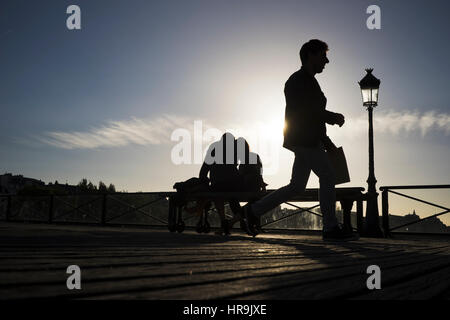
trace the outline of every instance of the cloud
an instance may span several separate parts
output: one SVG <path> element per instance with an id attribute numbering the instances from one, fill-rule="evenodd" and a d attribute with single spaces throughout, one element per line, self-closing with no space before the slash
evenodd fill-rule
<path id="1" fill-rule="evenodd" d="M 415 133 L 420 133 L 423 138 L 432 131 L 442 131 L 446 136 L 450 134 L 450 114 L 442 113 L 438 113 L 434 111 L 424 113 L 416 112 L 378 112 L 374 111 L 374 133 L 396 136 L 402 134 L 409 135 Z M 343 136 L 347 138 L 357 137 L 361 134 L 366 134 L 368 129 L 368 122 L 367 113 L 357 118 L 347 118 L 345 124 L 342 128 L 332 127 L 327 131 L 334 136 Z"/>
<path id="2" fill-rule="evenodd" d="M 120 147 L 132 144 L 143 145 L 174 145 L 171 136 L 174 131 L 179 128 L 185 129 L 194 134 L 194 118 L 170 115 L 163 115 L 152 119 L 139 119 L 134 117 L 130 120 L 118 121 L 110 121 L 98 128 L 93 128 L 86 131 L 57 131 L 47 132 L 36 138 L 40 142 L 57 148 L 70 149 L 92 149 L 104 147 Z M 450 114 L 431 112 L 426 113 L 412 112 L 374 112 L 374 129 L 376 134 L 386 134 L 395 136 L 402 134 L 420 133 L 423 137 L 431 131 L 443 131 L 446 135 L 450 135 Z M 345 125 L 341 128 L 334 126 L 328 126 L 328 134 L 333 137 L 341 137 L 353 139 L 367 134 L 368 126 L 367 113 L 357 118 L 347 118 Z M 236 123 L 235 125 L 221 125 L 222 133 L 226 129 L 231 129 L 238 133 L 246 132 L 245 136 L 253 134 L 261 135 L 261 130 L 257 131 L 251 126 Z M 202 128 L 203 132 L 209 128 L 216 128 L 211 125 L 206 125 L 206 121 L 202 121 Z M 268 130 L 272 136 L 277 129 Z"/>
<path id="3" fill-rule="evenodd" d="M 106 125 L 83 132 L 77 131 L 67 132 L 59 131 L 47 132 L 37 138 L 39 142 L 52 146 L 65 149 L 91 149 L 103 147 L 122 147 L 130 144 L 145 145 L 156 145 L 170 143 L 170 134 L 176 128 L 180 127 L 187 128 L 192 125 L 191 119 L 169 115 L 164 115 L 154 119 L 138 119 L 133 117 L 131 120 L 123 121 L 109 121 Z"/>

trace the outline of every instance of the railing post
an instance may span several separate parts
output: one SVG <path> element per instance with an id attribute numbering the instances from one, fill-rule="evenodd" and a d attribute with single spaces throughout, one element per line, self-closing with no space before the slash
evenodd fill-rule
<path id="1" fill-rule="evenodd" d="M 176 205 L 178 198 L 175 197 L 177 196 L 169 196 L 169 204 L 168 223 L 168 228 L 170 232 L 175 232 L 177 228 L 177 205 Z"/>
<path id="2" fill-rule="evenodd" d="M 363 201 L 361 200 L 357 200 L 357 214 L 356 212 L 357 218 L 357 230 L 359 234 L 362 234 L 363 232 Z"/>
<path id="3" fill-rule="evenodd" d="M 102 209 L 101 220 L 101 224 L 104 225 L 106 224 L 106 219 L 107 207 L 106 209 L 107 201 L 107 194 L 105 194 L 103 195 L 102 204 Z"/>
<path id="4" fill-rule="evenodd" d="M 388 189 L 383 189 L 382 194 L 382 210 L 383 230 L 386 237 L 389 236 L 390 236 L 389 217 L 389 213 L 388 194 Z"/>
<path id="5" fill-rule="evenodd" d="M 11 204 L 12 198 L 11 200 L 11 195 L 8 195 L 7 198 L 7 204 L 6 217 L 6 221 L 10 221 L 11 215 Z"/>
<path id="6" fill-rule="evenodd" d="M 345 227 L 348 231 L 352 231 L 351 218 L 351 210 L 353 206 L 353 201 L 348 199 L 346 199 L 340 201 L 343 212 L 343 221 L 344 229 Z"/>
<path id="7" fill-rule="evenodd" d="M 54 209 L 53 211 L 54 203 L 54 195 L 50 195 L 49 208 L 49 214 L 48 223 L 52 223 L 53 219 L 53 213 Z"/>

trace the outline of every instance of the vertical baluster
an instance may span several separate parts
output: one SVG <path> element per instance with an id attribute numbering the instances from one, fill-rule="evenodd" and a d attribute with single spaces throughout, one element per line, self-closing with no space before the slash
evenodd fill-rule
<path id="1" fill-rule="evenodd" d="M 52 223 L 53 219 L 53 213 L 54 209 L 53 211 L 54 203 L 54 195 L 50 195 L 49 208 L 49 213 L 48 222 L 51 223 Z"/>
<path id="2" fill-rule="evenodd" d="M 388 189 L 383 189 L 382 194 L 382 211 L 383 227 L 385 236 L 390 236 L 389 223 L 389 213 L 388 194 Z"/>
<path id="3" fill-rule="evenodd" d="M 101 224 L 104 225 L 106 224 L 107 204 L 107 194 L 103 194 L 102 203 L 102 209 L 101 220 Z"/>

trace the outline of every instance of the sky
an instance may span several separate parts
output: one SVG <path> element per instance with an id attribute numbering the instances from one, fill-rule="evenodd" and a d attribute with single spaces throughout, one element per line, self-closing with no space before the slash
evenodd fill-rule
<path id="1" fill-rule="evenodd" d="M 358 82 L 365 74 L 364 68 L 374 68 L 373 74 L 381 80 L 379 104 L 374 111 L 376 186 L 446 184 L 450 183 L 450 121 L 448 77 L 450 67 L 448 62 L 450 22 L 448 16 L 450 5 L 447 1 L 369 1 L 357 0 L 335 1 L 195 0 L 177 1 L 105 0 L 39 1 L 3 0 L 0 5 L 0 167 L 3 171 L 43 180 L 74 184 L 85 178 L 96 184 L 100 181 L 114 184 L 119 191 L 171 191 L 174 183 L 198 175 L 203 155 L 209 144 L 226 131 L 247 138 L 253 151 L 260 153 L 264 166 L 264 178 L 271 190 L 289 183 L 294 155 L 282 147 L 285 101 L 283 92 L 284 84 L 291 74 L 300 68 L 299 49 L 303 43 L 316 38 L 327 42 L 329 63 L 322 74 L 315 75 L 328 100 L 327 109 L 344 114 L 346 122 L 342 128 L 328 126 L 328 134 L 336 145 L 344 147 L 352 181 L 339 186 L 367 187 L 368 167 L 368 132 L 367 111 L 363 108 Z M 394 196 L 390 202 L 391 213 L 406 214 L 414 210 L 421 216 L 438 213 L 434 208 Z M 449 190 L 411 193 L 449 208 Z M 81 29 L 68 30 L 67 20 L 73 14 L 65 11 L 72 4 L 78 5 L 81 13 Z M 379 5 L 381 29 L 368 29 L 366 22 L 371 14 L 365 11 L 371 5 Z M 317 177 L 312 174 L 307 187 L 316 189 L 319 185 Z M 440 218 L 450 226 L 450 213 Z"/>

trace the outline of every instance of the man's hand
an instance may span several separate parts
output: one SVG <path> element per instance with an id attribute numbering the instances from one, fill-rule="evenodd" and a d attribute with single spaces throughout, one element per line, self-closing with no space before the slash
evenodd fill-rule
<path id="1" fill-rule="evenodd" d="M 336 119 L 335 120 L 336 124 L 338 124 L 341 128 L 342 126 L 345 122 L 345 118 L 342 114 L 338 113 L 335 114 Z"/>

